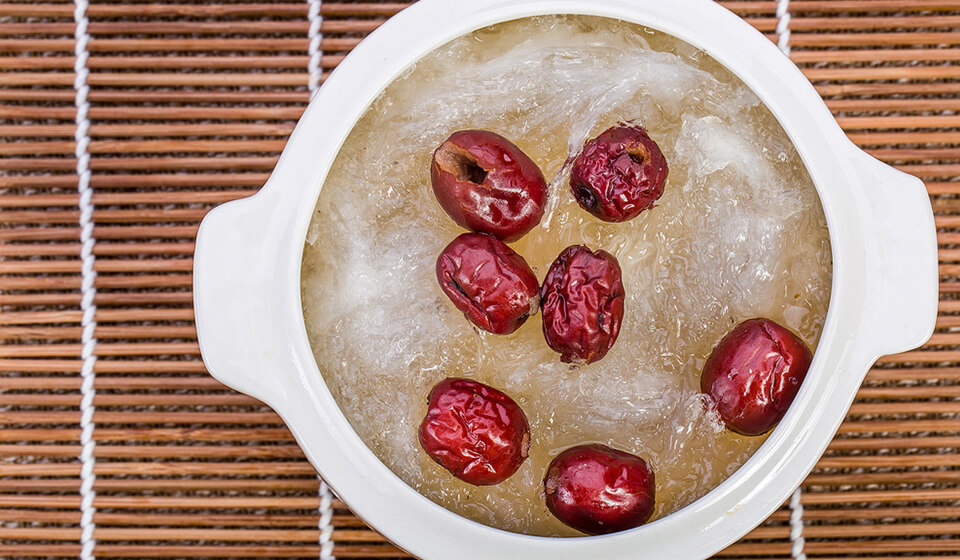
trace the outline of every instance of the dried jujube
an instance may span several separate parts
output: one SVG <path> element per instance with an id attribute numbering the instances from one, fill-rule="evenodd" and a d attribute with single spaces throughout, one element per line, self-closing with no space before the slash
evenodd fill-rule
<path id="1" fill-rule="evenodd" d="M 624 291 L 619 263 L 614 256 L 602 250 L 594 252 L 587 247 L 578 245 L 566 248 L 555 260 L 547 273 L 540 291 L 544 335 L 548 345 L 561 354 L 561 362 L 592 363 L 604 357 L 618 337 L 624 310 Z"/>
<path id="2" fill-rule="evenodd" d="M 529 316 L 536 313 L 538 306 L 538 284 L 535 274 L 522 257 L 496 238 L 483 234 L 467 233 L 459 236 L 442 251 L 437 260 L 436 274 L 442 290 L 460 311 L 476 326 L 496 334 L 510 334 L 523 324 Z"/>
<path id="3" fill-rule="evenodd" d="M 651 207 L 662 196 L 668 171 L 667 163 L 658 145 L 649 136 L 644 128 L 638 125 L 620 124 L 609 129 L 587 142 L 573 164 L 570 177 L 571 190 L 581 207 L 600 219 L 609 222 L 622 222 L 633 218 Z"/>
<path id="4" fill-rule="evenodd" d="M 430 392 L 427 413 L 419 428 L 419 443 L 431 458 L 459 479 L 474 485 L 491 485 L 500 483 L 513 475 L 527 457 L 530 443 L 529 425 L 521 408 L 507 395 L 482 383 L 462 378 L 448 378 L 436 385 Z"/>
<path id="5" fill-rule="evenodd" d="M 439 203 L 456 223 L 472 231 L 486 233 L 508 242 L 517 240 L 539 223 L 543 215 L 547 197 L 546 181 L 537 165 L 515 145 L 505 138 L 492 132 L 480 130 L 465 130 L 454 133 L 438 147 L 434 154 L 431 169 L 432 186 Z"/>
<path id="6" fill-rule="evenodd" d="M 717 344 L 704 366 L 701 377 L 701 390 L 712 398 L 722 419 L 728 428 L 741 434 L 751 436 L 760 435 L 770 430 L 781 420 L 797 394 L 812 360 L 812 353 L 803 341 L 788 329 L 768 319 L 756 318 L 741 322 Z"/>
<path id="7" fill-rule="evenodd" d="M 550 463 L 544 481 L 544 493 L 548 509 L 559 519 L 569 526 L 588 534 L 603 534 L 626 530 L 645 524 L 652 514 L 655 504 L 655 474 L 645 460 L 637 456 L 600 444 L 578 446 L 565 450 Z"/>

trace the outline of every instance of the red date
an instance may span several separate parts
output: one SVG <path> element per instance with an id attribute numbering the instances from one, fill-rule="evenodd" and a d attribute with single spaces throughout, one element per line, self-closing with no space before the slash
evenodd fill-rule
<path id="1" fill-rule="evenodd" d="M 539 287 L 535 274 L 523 258 L 502 242 L 488 235 L 468 232 L 459 236 L 442 251 L 437 261 L 436 272 L 441 288 L 454 304 L 476 326 L 496 334 L 509 334 L 518 329 L 538 308 L 538 293 Z"/>
<path id="2" fill-rule="evenodd" d="M 625 294 L 621 279 L 621 270 L 616 258 L 603 250 L 593 252 L 585 246 L 571 246 L 564 250 L 551 265 L 541 288 L 541 303 L 544 335 L 549 346 L 561 354 L 561 361 L 589 363 L 602 359 L 617 339 L 623 315 Z"/>
<path id="3" fill-rule="evenodd" d="M 544 488 L 547 506 L 555 516 L 569 526 L 588 534 L 606 534 L 625 530 L 642 525 L 651 517 L 655 504 L 655 474 L 643 458 L 603 445 L 593 444 L 570 448 L 558 455 L 550 464 L 544 482 Z"/>
<path id="4" fill-rule="evenodd" d="M 530 439 L 528 422 L 521 408 L 507 395 L 479 382 L 458 378 L 448 378 L 435 386 L 430 392 L 427 413 L 419 428 L 419 443 L 431 458 L 458 478 L 473 485 L 492 485 L 500 483 L 515 473 L 528 455 Z"/>
<path id="5" fill-rule="evenodd" d="M 803 341 L 789 330 L 768 319 L 756 318 L 742 322 L 723 338 L 712 352 L 704 367 L 701 377 L 701 390 L 712 398 L 722 419 L 729 429 L 747 436 L 761 435 L 774 427 L 782 418 L 798 392 L 812 359 L 812 353 Z"/>
<path id="6" fill-rule="evenodd" d="M 470 230 L 489 234 L 508 242 L 517 240 L 538 224 L 542 218 L 547 198 L 546 182 L 538 166 L 515 145 L 505 138 L 492 132 L 479 130 L 466 130 L 453 133 L 435 152 L 431 168 L 432 186 L 439 203 L 457 224 Z"/>
<path id="7" fill-rule="evenodd" d="M 637 125 L 621 124 L 607 130 L 586 144 L 574 163 L 571 172 L 571 189 L 580 206 L 601 220 L 612 222 L 622 222 L 633 218 L 651 207 L 662 196 L 668 171 L 667 163 L 659 147 L 648 135 L 644 128 Z"/>

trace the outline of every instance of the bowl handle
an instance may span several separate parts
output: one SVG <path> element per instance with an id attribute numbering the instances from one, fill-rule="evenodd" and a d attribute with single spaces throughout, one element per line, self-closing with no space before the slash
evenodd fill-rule
<path id="1" fill-rule="evenodd" d="M 279 312 L 291 297 L 297 298 L 298 294 L 286 294 L 275 288 L 280 285 L 280 248 L 285 246 L 281 231 L 288 228 L 270 227 L 276 206 L 274 198 L 267 192 L 262 191 L 254 196 L 220 205 L 205 216 L 198 232 L 195 252 L 193 285 L 196 327 L 202 357 L 209 372 L 222 383 L 270 404 L 283 401 L 285 384 L 271 381 L 272 376 L 281 375 L 290 365 L 279 363 L 286 358 L 277 352 L 287 346 L 280 338 L 285 329 L 278 322 Z"/>
<path id="2" fill-rule="evenodd" d="M 931 204 L 924 184 L 921 180 L 883 163 L 858 148 L 854 148 L 854 171 L 859 180 L 855 186 L 865 232 L 866 293 L 867 311 L 876 356 L 898 353 L 918 347 L 929 339 L 935 328 L 939 299 L 938 242 Z"/>

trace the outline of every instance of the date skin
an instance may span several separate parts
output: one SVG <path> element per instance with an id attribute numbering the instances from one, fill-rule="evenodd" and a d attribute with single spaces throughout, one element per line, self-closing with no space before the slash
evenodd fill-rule
<path id="1" fill-rule="evenodd" d="M 523 258 L 504 243 L 489 235 L 474 233 L 467 233 L 459 236 L 442 251 L 437 260 L 436 273 L 442 290 L 459 310 L 476 326 L 495 334 L 510 334 L 519 328 L 538 308 L 538 294 L 539 286 L 535 274 Z"/>
<path id="2" fill-rule="evenodd" d="M 547 187 L 543 174 L 535 163 L 515 145 L 505 138 L 492 132 L 480 130 L 464 130 L 453 134 L 436 149 L 431 166 L 431 180 L 433 189 L 439 203 L 455 222 L 466 229 L 491 235 L 507 242 L 515 241 L 540 223 L 547 200 Z"/>
<path id="3" fill-rule="evenodd" d="M 475 381 L 459 378 L 448 378 L 436 385 L 430 392 L 427 412 L 419 430 L 419 442 L 430 457 L 456 477 L 470 484 L 480 486 L 498 484 L 513 475 L 528 456 L 530 440 L 528 421 L 521 408 L 509 397 L 496 389 Z"/>
<path id="4" fill-rule="evenodd" d="M 613 345 L 619 335 L 624 309 L 624 290 L 621 279 L 621 271 L 617 258 L 602 250 L 594 252 L 584 246 L 572 246 L 565 249 L 552 264 L 541 287 L 541 304 L 544 336 L 548 345 L 561 354 L 562 362 L 589 363 L 602 359 Z"/>
<path id="5" fill-rule="evenodd" d="M 742 322 L 723 338 L 714 349 L 704 367 L 701 377 L 701 390 L 712 398 L 722 419 L 728 428 L 738 433 L 749 436 L 760 435 L 770 430 L 780 421 L 795 398 L 812 360 L 812 353 L 803 341 L 789 330 L 768 319 L 756 318 Z"/>
<path id="6" fill-rule="evenodd" d="M 612 222 L 622 222 L 634 218 L 652 206 L 662 196 L 668 172 L 667 163 L 659 147 L 641 126 L 623 123 L 607 130 L 587 143 L 573 164 L 570 182 L 571 190 L 581 207 L 601 220 Z"/>
<path id="7" fill-rule="evenodd" d="M 600 444 L 578 446 L 565 450 L 551 462 L 544 480 L 544 489 L 547 506 L 556 517 L 569 526 L 588 534 L 606 534 L 630 529 L 646 523 L 653 513 L 655 502 L 655 474 L 643 458 Z"/>

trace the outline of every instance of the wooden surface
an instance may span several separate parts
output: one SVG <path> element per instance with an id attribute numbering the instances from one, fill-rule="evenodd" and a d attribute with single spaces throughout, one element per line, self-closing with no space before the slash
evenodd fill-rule
<path id="1" fill-rule="evenodd" d="M 318 480 L 279 418 L 261 403 L 222 387 L 206 374 L 199 356 L 191 306 L 192 249 L 198 222 L 212 206 L 253 193 L 264 182 L 307 100 L 307 3 L 283 1 L 199 2 L 96 2 L 90 7 L 92 155 L 99 310 L 96 415 L 97 555 L 104 558 L 317 558 Z M 869 375 L 840 433 L 804 486 L 806 553 L 820 560 L 865 556 L 877 560 L 911 556 L 960 558 L 960 208 L 960 0 L 792 0 L 792 57 L 812 80 L 851 137 L 878 157 L 926 181 L 937 216 L 941 254 L 941 311 L 937 333 L 923 349 L 882 359 Z M 63 1 L 31 2 L 0 3 L 0 434 L 0 558 L 75 557 L 79 551 L 79 216 L 74 169 L 73 5 Z M 369 2 L 324 2 L 323 69 L 331 70 L 360 39 L 405 4 Z M 337 503 L 334 553 L 343 559 L 404 557 Z M 783 509 L 720 557 L 790 557 L 788 511 Z M 724 2 L 775 40 L 775 1 Z"/>

